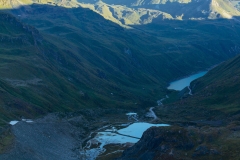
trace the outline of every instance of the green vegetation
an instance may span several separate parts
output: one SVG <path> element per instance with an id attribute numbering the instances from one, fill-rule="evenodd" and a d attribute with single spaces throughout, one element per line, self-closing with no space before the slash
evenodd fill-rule
<path id="1" fill-rule="evenodd" d="M 187 122 L 188 121 L 204 120 L 210 121 L 221 120 L 227 123 L 234 121 L 239 121 L 240 105 L 240 96 L 239 98 L 240 93 L 239 89 L 240 87 L 239 83 L 240 71 L 240 56 L 236 57 L 223 63 L 211 70 L 204 76 L 196 80 L 191 83 L 191 87 L 194 95 L 185 97 L 179 101 L 173 104 L 170 104 L 158 110 L 160 115 L 161 113 L 161 117 L 166 120 L 181 121 Z M 171 92 L 176 97 L 178 93 Z M 178 115 L 178 117 L 173 120 L 172 118 Z M 181 97 L 179 95 L 176 99 Z"/>
<path id="2" fill-rule="evenodd" d="M 121 160 L 133 159 L 140 159 L 144 157 L 155 160 L 162 159 L 189 159 L 206 160 L 204 159 L 212 160 L 225 159 L 238 160 L 240 154 L 238 150 L 240 141 L 238 137 L 239 135 L 239 131 L 234 130 L 230 127 L 216 127 L 202 126 L 198 127 L 194 126 L 183 127 L 171 126 L 169 127 L 161 127 L 151 128 L 146 131 L 140 141 L 137 142 L 134 146 L 129 148 L 124 151 L 122 155 Z"/>
<path id="3" fill-rule="evenodd" d="M 0 154 L 4 153 L 9 150 L 12 145 L 14 140 L 14 136 L 13 135 L 9 130 L 9 129 L 1 133 L 0 140 Z"/>
<path id="4" fill-rule="evenodd" d="M 121 107 L 135 109 L 143 108 L 155 105 L 157 100 L 166 95 L 166 87 L 169 81 L 209 67 L 235 55 L 239 50 L 238 43 L 239 37 L 237 33 L 240 28 L 238 24 L 232 27 L 233 21 L 223 20 L 194 22 L 190 21 L 164 21 L 164 23 L 141 26 L 134 30 L 124 29 L 87 9 L 79 8 L 66 8 L 48 5 L 38 5 L 37 4 L 4 11 L 19 15 L 19 20 L 6 13 L 1 13 L 1 28 L 0 37 L 2 42 L 0 46 L 1 95 L 1 125 L 14 118 L 18 119 L 22 117 L 32 118 L 49 112 L 62 111 L 71 111 L 86 107 L 117 108 Z M 176 29 L 177 27 L 188 26 L 188 28 Z"/>
<path id="5" fill-rule="evenodd" d="M 178 92 L 166 90 L 168 83 L 173 80 L 210 67 L 235 56 L 240 52 L 240 24 L 232 20 L 223 19 L 195 21 L 189 20 L 192 10 L 185 16 L 188 20 L 166 20 L 144 25 L 132 25 L 129 29 L 125 29 L 88 9 L 80 8 L 72 8 L 80 6 L 76 1 L 62 2 L 54 0 L 41 2 L 48 5 L 34 4 L 30 1 L 23 1 L 28 5 L 15 8 L 5 1 L 0 1 L 1 8 L 12 8 L 2 10 L 0 16 L 0 126 L 5 126 L 11 119 L 34 118 L 52 112 L 64 112 L 77 111 L 84 108 L 92 108 L 111 109 L 120 108 L 130 110 L 144 111 L 148 107 L 156 105 L 156 101 L 163 98 L 166 94 L 171 97 L 164 101 L 165 106 L 158 107 L 157 113 L 161 120 L 174 124 L 193 124 L 210 132 L 202 142 L 217 148 L 224 143 L 221 151 L 227 160 L 231 156 L 225 153 L 230 152 L 235 159 L 239 154 L 231 146 L 239 147 L 236 132 L 239 126 L 240 114 L 239 80 L 240 74 L 240 56 L 223 63 L 209 72 L 207 75 L 191 84 L 194 95 L 189 97 L 184 91 Z M 113 16 L 111 7 L 98 3 L 99 9 L 105 13 L 105 17 L 111 15 L 110 20 L 115 19 L 117 24 L 122 17 L 125 24 L 141 24 L 141 17 L 148 13 L 146 9 L 134 11 L 126 7 L 112 8 L 120 14 L 128 9 L 129 13 L 119 17 Z M 5 152 L 13 142 L 13 137 L 9 132 L 2 135 L 0 146 L 0 153 Z M 227 128 L 220 128 L 222 135 L 215 137 L 213 141 L 208 141 L 208 136 L 216 135 L 213 128 L 204 128 L 206 126 L 219 126 L 219 122 Z M 223 14 L 222 9 L 227 10 L 234 16 L 238 15 L 226 3 L 218 1 L 224 7 L 215 9 Z M 168 7 L 174 5 L 178 6 L 193 7 L 185 1 L 181 3 L 168 3 Z M 160 13 L 168 18 L 175 17 L 179 13 Z M 105 115 L 113 122 L 116 117 L 112 111 Z M 173 134 L 178 136 L 179 128 L 174 129 Z M 197 135 L 204 133 L 195 128 Z M 197 145 L 198 136 L 192 138 Z M 161 11 L 152 11 L 156 16 Z M 206 15 L 209 19 L 217 15 Z M 195 153 L 195 148 L 191 148 L 191 154 Z M 13 1 L 17 7 L 20 1 Z M 184 156 L 185 152 L 179 151 Z M 148 22 L 152 21 L 151 16 Z"/>
<path id="6" fill-rule="evenodd" d="M 240 65 L 240 58 L 238 55 L 237 57 L 226 62 L 225 62 L 219 66 L 210 71 L 207 75 L 200 79 L 196 81 L 192 84 L 194 90 L 197 94 L 195 99 L 194 97 L 194 101 L 199 100 L 198 105 L 206 106 L 210 109 L 214 111 L 214 110 L 218 110 L 222 112 L 224 115 L 228 116 L 232 115 L 239 114 L 240 108 L 239 103 L 240 105 L 240 100 L 239 96 L 240 92 L 239 90 L 240 86 L 239 82 L 240 70 L 239 71 Z"/>

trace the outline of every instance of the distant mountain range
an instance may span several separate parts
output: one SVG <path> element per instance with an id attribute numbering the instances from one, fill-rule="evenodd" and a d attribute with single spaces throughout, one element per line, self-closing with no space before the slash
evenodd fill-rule
<path id="1" fill-rule="evenodd" d="M 208 19 L 227 18 L 229 19 L 240 15 L 240 12 L 236 8 L 236 1 L 216 0 L 164 0 L 166 1 L 158 0 L 155 1 L 151 0 L 142 0 L 122 1 L 104 0 L 100 1 L 88 0 L 84 0 L 79 2 L 81 3 L 81 6 L 89 8 L 102 15 L 107 19 L 109 19 L 112 21 L 127 25 L 146 24 L 151 23 L 154 21 L 158 21 L 166 19 L 187 20 L 187 19 L 196 20 Z"/>
<path id="2" fill-rule="evenodd" d="M 0 0 L 0 8 L 14 8 L 18 7 L 22 5 L 37 4 L 45 4 L 61 6 L 66 7 L 80 7 L 88 8 L 101 15 L 106 19 L 126 27 L 133 25 L 148 24 L 156 21 L 160 21 L 165 19 L 186 20 L 190 19 L 193 20 L 214 19 L 221 18 L 235 19 L 240 15 L 238 1 L 222 0 L 126 0 L 128 1 L 122 0 L 70 0 L 66 1 L 62 0 L 10 0 L 12 1 Z"/>

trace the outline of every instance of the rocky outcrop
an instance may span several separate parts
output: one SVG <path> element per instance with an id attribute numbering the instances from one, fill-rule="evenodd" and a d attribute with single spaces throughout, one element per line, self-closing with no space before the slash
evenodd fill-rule
<path id="1" fill-rule="evenodd" d="M 203 142 L 206 140 L 209 135 L 203 134 L 197 130 L 193 128 L 187 128 L 185 129 L 181 127 L 153 127 L 145 131 L 140 141 L 133 146 L 123 152 L 122 157 L 117 160 L 136 160 L 134 159 L 143 160 L 147 160 L 162 159 L 160 160 L 169 159 L 193 159 L 197 157 L 203 159 L 207 157 L 218 156 L 221 154 L 217 149 L 212 146 Z"/>

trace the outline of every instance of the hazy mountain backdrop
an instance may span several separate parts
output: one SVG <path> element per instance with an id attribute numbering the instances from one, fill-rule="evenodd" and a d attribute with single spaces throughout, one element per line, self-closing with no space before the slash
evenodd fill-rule
<path id="1" fill-rule="evenodd" d="M 61 0 L 13 0 L 9 1 L 1 0 L 0 4 L 1 8 L 14 8 L 22 5 L 39 4 L 47 4 L 55 6 L 61 6 L 70 8 L 82 6 L 80 7 L 88 8 L 101 15 L 105 18 L 123 26 L 129 25 L 133 25 L 146 24 L 151 23 L 155 21 L 160 21 L 165 19 L 186 20 L 190 19 L 193 20 L 214 19 L 221 18 L 225 18 L 230 19 L 239 16 L 240 12 L 238 10 L 238 1 L 222 0 L 125 0 L 67 0 L 69 1 Z"/>

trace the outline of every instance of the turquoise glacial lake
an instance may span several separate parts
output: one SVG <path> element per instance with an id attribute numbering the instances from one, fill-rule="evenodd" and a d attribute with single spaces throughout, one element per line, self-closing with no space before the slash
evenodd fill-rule
<path id="1" fill-rule="evenodd" d="M 171 89 L 179 91 L 190 85 L 190 83 L 194 80 L 199 78 L 203 76 L 207 73 L 207 71 L 203 71 L 201 72 L 200 72 L 196 74 L 191 75 L 185 78 L 175 81 L 171 82 L 169 86 L 168 85 L 167 89 Z"/>

